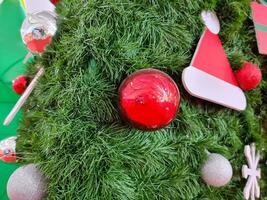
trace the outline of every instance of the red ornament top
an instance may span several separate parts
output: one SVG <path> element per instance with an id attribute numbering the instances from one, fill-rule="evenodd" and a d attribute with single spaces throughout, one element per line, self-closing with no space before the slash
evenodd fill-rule
<path id="1" fill-rule="evenodd" d="M 173 80 L 166 74 L 158 70 L 152 69 L 143 69 L 145 70 L 140 70 L 134 73 L 125 79 L 120 88 L 120 103 L 121 109 L 126 118 L 132 123 L 138 127 L 144 129 L 151 130 L 155 130 L 163 127 L 169 124 L 174 118 L 178 109 L 180 101 L 180 94 L 178 88 Z"/>

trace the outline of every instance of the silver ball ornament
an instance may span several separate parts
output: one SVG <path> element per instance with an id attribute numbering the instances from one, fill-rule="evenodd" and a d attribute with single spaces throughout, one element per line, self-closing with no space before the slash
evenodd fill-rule
<path id="1" fill-rule="evenodd" d="M 39 170 L 35 164 L 31 164 L 29 165 L 23 166 L 17 169 L 10 177 L 7 186 L 7 190 L 8 196 L 10 200 L 43 200 L 46 195 L 46 191 L 47 187 L 46 184 L 46 180 Z"/>
<path id="2" fill-rule="evenodd" d="M 233 173 L 232 167 L 229 161 L 223 156 L 219 154 L 213 153 L 212 153 L 208 155 L 208 158 L 202 167 L 201 172 L 202 178 L 208 185 L 216 187 L 221 187 L 227 185 L 230 181 L 232 177 Z"/>

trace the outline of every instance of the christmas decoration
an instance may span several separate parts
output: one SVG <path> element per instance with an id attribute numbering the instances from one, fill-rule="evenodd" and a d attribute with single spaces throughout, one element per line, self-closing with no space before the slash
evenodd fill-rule
<path id="1" fill-rule="evenodd" d="M 216 187 L 220 187 L 224 186 L 229 183 L 232 177 L 233 173 L 232 167 L 230 163 L 226 158 L 219 154 L 214 153 L 210 153 L 207 160 L 202 167 L 201 172 L 202 177 L 203 179 L 208 185 Z"/>
<path id="2" fill-rule="evenodd" d="M 257 55 L 255 39 L 249 17 L 250 6 L 247 0 L 223 0 L 201 1 L 192 0 L 180 1 L 99 1 L 95 0 L 89 1 L 62 1 L 57 13 L 61 18 L 59 35 L 45 54 L 28 66 L 29 73 L 35 70 L 34 64 L 39 62 L 43 64 L 46 71 L 44 79 L 38 83 L 38 91 L 34 92 L 27 101 L 19 129 L 18 151 L 23 153 L 21 160 L 25 162 L 32 160 L 39 161 L 49 180 L 48 199 L 103 199 L 107 200 L 122 199 L 134 199 L 151 200 L 155 199 L 188 200 L 210 199 L 215 200 L 241 200 L 243 188 L 238 172 L 234 173 L 233 179 L 225 188 L 209 188 L 200 178 L 199 162 L 204 148 L 230 153 L 235 169 L 243 164 L 243 144 L 255 138 L 260 141 L 263 148 L 267 143 L 265 120 L 267 111 L 265 83 L 262 84 L 262 90 L 247 93 L 249 106 L 243 114 L 227 109 L 223 109 L 211 103 L 205 104 L 195 102 L 187 93 L 183 93 L 179 113 L 170 125 L 165 128 L 152 133 L 125 126 L 118 114 L 118 87 L 125 75 L 142 68 L 153 66 L 169 74 L 179 85 L 181 73 L 197 45 L 199 32 L 203 31 L 198 14 L 202 9 L 213 8 L 223 22 L 223 43 L 229 57 L 234 65 L 250 59 L 264 68 L 267 64 L 267 60 Z M 262 191 L 267 189 L 267 179 L 262 179 Z M 207 54 L 206 57 L 211 59 L 214 54 Z M 5 130 L 14 126 L 12 121 L 12 126 L 3 127 Z M 263 151 L 264 157 L 267 157 L 267 152 Z M 219 95 L 221 91 L 217 90 L 215 94 Z"/>
<path id="3" fill-rule="evenodd" d="M 252 63 L 248 62 L 247 62 L 242 65 L 242 66 L 235 74 L 237 80 L 240 87 L 244 90 L 251 90 L 256 88 L 260 83 L 262 79 L 262 74 L 260 68 L 256 65 Z"/>
<path id="4" fill-rule="evenodd" d="M 46 194 L 46 180 L 42 174 L 39 170 L 36 165 L 32 164 L 18 168 L 13 174 L 12 174 L 8 182 L 7 187 L 7 192 L 10 199 L 11 200 L 41 200 L 45 198 Z"/>
<path id="5" fill-rule="evenodd" d="M 237 110 L 245 110 L 246 106 L 246 98 L 242 90 L 239 88 L 235 77 L 223 48 L 222 44 L 218 35 L 213 33 L 208 29 L 206 28 L 199 42 L 197 49 L 190 65 L 190 66 L 183 70 L 182 78 L 183 84 L 186 90 L 193 96 Z"/>
<path id="6" fill-rule="evenodd" d="M 37 13 L 32 14 L 28 14 L 26 18 L 23 23 L 21 30 L 21 34 L 23 39 L 23 41 L 27 46 L 31 53 L 43 53 L 48 45 L 52 42 L 52 38 L 55 34 L 57 29 L 56 21 L 56 17 L 54 13 L 52 12 L 46 11 L 42 11 Z"/>
<path id="7" fill-rule="evenodd" d="M 257 180 L 261 178 L 261 172 L 259 168 L 258 170 L 258 164 L 260 159 L 260 155 L 258 151 L 256 154 L 256 149 L 255 144 L 250 144 L 252 145 L 246 145 L 244 151 L 248 164 L 249 165 L 243 165 L 242 170 L 242 174 L 243 178 L 248 179 L 247 183 L 244 189 L 244 195 L 245 199 L 249 199 L 253 200 L 256 198 L 254 197 L 259 198 L 260 196 L 260 188 Z"/>
<path id="8" fill-rule="evenodd" d="M 202 11 L 201 16 L 204 23 L 209 30 L 210 31 L 214 34 L 218 34 L 220 31 L 220 23 L 218 19 L 216 14 L 212 12 L 208 11 Z"/>
<path id="9" fill-rule="evenodd" d="M 28 78 L 25 76 L 18 76 L 14 81 L 13 79 L 12 86 L 13 90 L 18 94 L 23 94 L 26 88 L 27 88 L 28 82 Z"/>
<path id="10" fill-rule="evenodd" d="M 259 53 L 267 55 L 267 5 L 266 1 L 260 1 L 263 3 L 261 4 L 255 1 L 251 2 L 252 16 L 254 23 L 256 34 L 258 45 Z"/>
<path id="11" fill-rule="evenodd" d="M 16 162 L 16 137 L 11 137 L 4 140 L 0 141 L 0 160 L 4 161 L 5 162 Z"/>
<path id="12" fill-rule="evenodd" d="M 180 96 L 178 88 L 173 80 L 166 74 L 158 70 L 152 69 L 146 69 L 144 70 L 140 70 L 134 73 L 124 80 L 120 87 L 119 91 L 120 105 L 123 115 L 133 124 L 138 127 L 143 129 L 154 130 L 161 128 L 169 124 L 174 118 L 178 109 L 180 100 Z"/>
<path id="13" fill-rule="evenodd" d="M 3 124 L 7 126 L 8 125 L 11 123 L 15 116 L 23 105 L 33 90 L 34 88 L 37 84 L 39 79 L 44 73 L 44 68 L 40 68 L 39 70 L 27 88 L 24 92 L 20 99 L 17 102 L 6 118 Z"/>

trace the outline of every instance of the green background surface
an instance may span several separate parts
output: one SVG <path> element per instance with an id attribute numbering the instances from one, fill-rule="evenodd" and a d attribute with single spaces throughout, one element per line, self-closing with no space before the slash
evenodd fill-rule
<path id="1" fill-rule="evenodd" d="M 2 123 L 9 112 L 19 97 L 12 90 L 11 83 L 14 78 L 18 75 L 24 74 L 25 67 L 22 63 L 24 58 L 27 53 L 27 50 L 21 40 L 20 29 L 24 16 L 23 10 L 21 8 L 19 0 L 5 0 L 0 6 L 0 112 L 0 140 L 4 139 L 8 137 L 16 135 L 16 132 L 21 114 L 17 115 L 14 121 L 8 126 L 3 126 Z M 17 165 L 0 162 L 0 200 L 4 200 L 8 199 L 6 193 L 6 184 L 11 173 L 16 169 Z"/>

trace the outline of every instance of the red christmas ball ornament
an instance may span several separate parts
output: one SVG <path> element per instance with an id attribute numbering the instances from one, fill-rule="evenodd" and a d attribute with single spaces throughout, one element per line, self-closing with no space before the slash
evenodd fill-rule
<path id="1" fill-rule="evenodd" d="M 144 69 L 136 72 L 127 77 L 123 82 L 120 87 L 119 92 L 119 100 L 120 106 L 122 113 L 126 119 L 130 121 L 133 125 L 139 128 L 147 130 L 156 130 L 161 128 L 167 125 L 174 119 L 179 107 L 180 101 L 180 95 L 179 90 L 173 79 L 163 72 L 153 69 Z"/>
<path id="2" fill-rule="evenodd" d="M 235 72 L 235 75 L 240 87 L 244 90 L 248 91 L 249 90 L 255 89 L 260 83 L 262 79 L 262 74 L 260 69 L 257 65 L 250 62 L 245 62 L 239 70 Z"/>
<path id="3" fill-rule="evenodd" d="M 12 87 L 15 93 L 16 92 L 17 94 L 21 94 L 19 95 L 23 94 L 27 87 L 28 83 L 28 79 L 27 77 L 22 75 L 23 76 L 18 76 L 14 81 L 13 79 L 12 86 Z"/>

